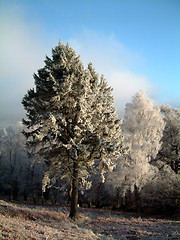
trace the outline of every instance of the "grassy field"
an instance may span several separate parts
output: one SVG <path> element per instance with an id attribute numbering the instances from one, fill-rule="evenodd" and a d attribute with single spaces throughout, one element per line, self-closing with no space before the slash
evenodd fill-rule
<path id="1" fill-rule="evenodd" d="M 0 239 L 18 239 L 22 240 L 26 239 L 39 240 L 48 240 L 53 239 L 66 240 L 71 239 L 86 240 L 94 240 L 98 239 L 101 240 L 120 239 L 124 240 L 129 239 L 151 239 L 153 240 L 180 239 L 180 221 L 176 220 L 158 217 L 141 217 L 134 213 L 129 213 L 115 212 L 108 210 L 86 209 L 80 208 L 80 218 L 76 222 L 68 218 L 69 209 L 61 206 L 53 206 L 13 203 L 0 200 Z"/>

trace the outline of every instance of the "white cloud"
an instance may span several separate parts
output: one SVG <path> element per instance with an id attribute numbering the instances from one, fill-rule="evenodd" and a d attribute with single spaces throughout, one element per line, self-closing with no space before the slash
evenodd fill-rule
<path id="1" fill-rule="evenodd" d="M 86 64 L 90 61 L 92 61 L 96 66 L 96 67 L 101 74 L 103 72 L 102 71 L 106 73 L 110 72 L 109 69 L 113 70 L 111 69 L 123 68 L 128 65 L 131 65 L 134 60 L 134 58 L 139 58 L 138 54 L 133 54 L 121 43 L 114 37 L 114 35 L 107 36 L 103 34 L 87 30 L 84 30 L 81 34 L 80 36 L 76 36 L 70 40 L 71 46 L 75 49 L 77 53 L 79 53 L 84 63 Z"/>
<path id="2" fill-rule="evenodd" d="M 54 42 L 57 43 L 59 39 L 53 39 L 53 44 L 49 42 L 52 37 L 48 36 L 38 27 L 37 23 L 27 23 L 22 13 L 19 9 L 15 9 L 12 11 L 0 12 L 1 36 L 0 41 L 0 104 L 1 114 L 0 121 L 9 119 L 9 121 L 17 121 L 21 118 L 24 111 L 21 102 L 22 98 L 28 89 L 33 87 L 33 73 L 45 64 L 43 63 L 46 54 L 50 56 L 51 47 L 53 47 Z M 142 89 L 146 92 L 150 92 L 152 87 L 147 78 L 136 74 L 132 72 L 130 67 L 137 68 L 144 63 L 144 59 L 137 53 L 131 51 L 116 39 L 113 35 L 109 36 L 105 36 L 104 34 L 93 32 L 85 29 L 80 36 L 75 36 L 69 40 L 71 45 L 81 57 L 84 64 L 88 64 L 91 60 L 99 74 L 104 74 L 109 83 L 114 89 L 115 102 L 119 113 L 122 113 L 125 105 L 138 90 Z"/>
<path id="3" fill-rule="evenodd" d="M 147 95 L 151 95 L 154 89 L 152 85 L 146 76 L 141 75 L 134 73 L 131 69 L 138 69 L 145 64 L 145 59 L 137 53 L 131 51 L 116 39 L 113 35 L 109 36 L 106 36 L 100 33 L 85 30 L 81 35 L 69 40 L 72 46 L 81 57 L 82 61 L 87 65 L 91 60 L 98 73 L 104 74 L 108 82 L 114 89 L 113 93 L 115 98 L 115 104 L 118 109 L 118 113 L 122 116 L 126 103 L 131 101 L 132 96 L 139 90 L 144 90 Z"/>
<path id="4" fill-rule="evenodd" d="M 151 95 L 153 88 L 151 84 L 149 83 L 147 78 L 143 76 L 139 76 L 133 73 L 126 71 L 112 71 L 112 72 L 109 77 L 109 82 L 113 88 L 114 90 L 113 92 L 115 100 L 115 103 L 118 108 L 119 112 L 123 112 L 123 109 L 126 103 L 131 101 L 132 96 L 134 96 L 139 90 L 143 90 L 145 91 L 147 95 Z"/>

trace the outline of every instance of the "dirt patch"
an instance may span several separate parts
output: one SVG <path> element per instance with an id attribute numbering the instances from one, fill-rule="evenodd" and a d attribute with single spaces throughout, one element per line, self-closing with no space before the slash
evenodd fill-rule
<path id="1" fill-rule="evenodd" d="M 151 219 L 131 218 L 131 219 L 112 217 L 109 218 L 105 217 L 101 217 L 91 222 L 91 229 L 104 235 L 108 235 L 113 237 L 113 239 L 168 239 L 180 239 L 180 232 L 178 232 L 179 227 L 180 227 L 179 223 L 171 221 L 162 220 L 162 218 L 160 222 L 158 219 Z"/>
<path id="2" fill-rule="evenodd" d="M 94 240 L 98 239 L 101 240 L 113 240 L 140 239 L 159 240 L 180 239 L 180 221 L 160 218 L 148 218 L 140 217 L 134 213 L 126 213 L 114 212 L 109 210 L 85 209 L 80 208 L 80 218 L 75 222 L 68 218 L 69 213 L 69 209 L 65 207 L 55 206 L 47 206 L 18 204 L 2 201 L 0 201 L 0 239 L 17 239 L 21 240 L 28 239 L 38 240 L 55 239 L 63 239 Z"/>

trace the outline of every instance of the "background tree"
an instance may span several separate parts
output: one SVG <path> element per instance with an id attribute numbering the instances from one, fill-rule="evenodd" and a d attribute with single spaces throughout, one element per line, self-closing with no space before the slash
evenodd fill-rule
<path id="1" fill-rule="evenodd" d="M 149 99 L 147 97 L 143 91 L 139 91 L 134 97 L 132 103 L 126 104 L 125 114 L 125 118 L 122 127 L 123 132 L 125 136 L 125 140 L 126 144 L 129 148 L 129 152 L 130 156 L 129 156 L 136 164 L 141 163 L 149 162 L 155 158 L 161 146 L 161 141 L 165 124 L 159 108 L 153 106 L 153 102 Z"/>
<path id="2" fill-rule="evenodd" d="M 154 177 L 147 181 L 143 188 L 141 190 L 142 207 L 143 207 L 145 211 L 149 208 L 152 210 L 155 209 L 157 214 L 157 210 L 162 212 L 170 214 L 179 209 L 180 205 L 179 199 L 180 193 L 180 180 L 179 175 L 175 173 L 169 165 L 162 161 L 161 160 L 157 160 L 157 161 L 153 163 L 158 170 L 154 176 Z"/>
<path id="3" fill-rule="evenodd" d="M 43 156 L 46 160 L 49 170 L 45 177 L 48 182 L 48 174 L 70 176 L 70 180 L 72 184 L 72 190 L 70 218 L 78 218 L 78 186 L 80 173 L 85 167 L 90 169 L 95 162 L 102 169 L 106 168 L 111 165 L 111 158 L 116 158 L 122 151 L 122 141 L 120 126 L 120 122 L 117 118 L 116 109 L 112 106 L 113 102 L 111 95 L 112 89 L 108 87 L 104 78 L 102 76 L 100 84 L 91 63 L 89 69 L 85 69 L 80 59 L 72 48 L 68 44 L 64 45 L 60 41 L 59 45 L 52 50 L 52 59 L 46 58 L 44 67 L 38 70 L 38 74 L 34 75 L 36 89 L 30 89 L 24 97 L 22 102 L 27 113 L 27 119 L 22 122 L 28 127 L 24 134 L 27 138 L 27 144 L 35 149 L 36 155 Z"/>
<path id="4" fill-rule="evenodd" d="M 161 106 L 161 113 L 163 114 L 166 125 L 163 133 L 162 144 L 161 148 L 157 156 L 156 160 L 160 160 L 171 166 L 171 167 L 177 175 L 178 171 L 178 167 L 180 172 L 180 111 L 179 109 L 175 109 L 169 106 Z"/>
<path id="5" fill-rule="evenodd" d="M 1 192 L 2 192 L 9 195 L 9 200 L 16 199 L 17 199 L 18 196 L 22 191 L 24 183 L 24 167 L 27 161 L 27 155 L 25 149 L 25 143 L 24 138 L 21 133 L 21 125 L 19 124 L 16 126 L 10 126 L 4 129 L 0 129 L 0 144 L 1 160 L 0 158 L 1 172 L 0 178 Z"/>
<path id="6" fill-rule="evenodd" d="M 18 179 L 19 181 L 19 174 L 22 168 L 22 161 L 21 163 L 23 153 L 22 146 L 21 136 L 19 131 L 18 131 L 12 127 L 9 127 L 5 129 L 1 129 L 0 139 L 1 159 L 1 167 L 2 171 L 1 178 L 3 189 L 4 191 L 8 191 L 9 196 L 9 200 L 16 199 L 18 194 L 19 188 Z"/>
<path id="7" fill-rule="evenodd" d="M 107 185 L 114 186 L 114 194 L 117 195 L 117 191 L 121 191 L 121 196 L 125 197 L 127 192 L 136 193 L 149 181 L 153 178 L 158 171 L 158 169 L 151 165 L 150 161 L 155 158 L 161 146 L 161 139 L 163 135 L 163 131 L 165 125 L 159 108 L 154 108 L 151 100 L 147 98 L 144 92 L 140 91 L 134 96 L 132 103 L 127 103 L 125 111 L 125 118 L 122 125 L 122 129 L 124 134 L 124 146 L 129 149 L 127 154 L 121 158 L 117 164 L 116 168 L 113 172 L 109 174 L 107 181 Z"/>

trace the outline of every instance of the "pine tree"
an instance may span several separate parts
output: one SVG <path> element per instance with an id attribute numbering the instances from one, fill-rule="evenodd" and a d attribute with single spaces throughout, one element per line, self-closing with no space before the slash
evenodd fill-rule
<path id="1" fill-rule="evenodd" d="M 86 70 L 79 57 L 71 47 L 67 44 L 65 45 L 60 42 L 52 51 L 52 59 L 46 56 L 45 66 L 38 70 L 38 74 L 34 74 L 35 84 L 36 89 L 31 89 L 24 97 L 22 103 L 27 113 L 27 120 L 22 120 L 28 129 L 23 133 L 26 136 L 29 147 L 33 148 L 37 156 L 41 156 L 45 158 L 49 170 L 44 177 L 48 180 L 48 176 L 53 175 L 66 176 L 72 186 L 72 190 L 70 218 L 78 218 L 78 189 L 79 177 L 84 169 L 90 168 L 96 163 L 102 169 L 111 165 L 111 158 L 118 157 L 122 150 L 120 122 L 117 117 L 116 111 L 112 105 L 113 101 L 111 94 L 112 89 L 110 89 L 102 76 L 100 84 L 99 79 L 91 63 Z"/>

